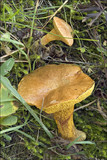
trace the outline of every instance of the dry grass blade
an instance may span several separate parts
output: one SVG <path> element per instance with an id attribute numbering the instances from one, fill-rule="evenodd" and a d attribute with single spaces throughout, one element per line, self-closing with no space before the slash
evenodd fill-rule
<path id="1" fill-rule="evenodd" d="M 68 1 L 69 0 L 66 0 L 56 11 L 49 19 L 46 23 L 42 28 L 43 29 L 44 29 L 51 19 L 57 14 Z"/>
<path id="2" fill-rule="evenodd" d="M 73 111 L 75 112 L 86 107 L 87 107 L 96 102 L 96 100 L 95 100 L 91 102 L 78 108 Z"/>

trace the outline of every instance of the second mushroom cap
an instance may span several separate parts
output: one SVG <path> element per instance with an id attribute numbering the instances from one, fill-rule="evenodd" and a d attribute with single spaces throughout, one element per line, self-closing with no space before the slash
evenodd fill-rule
<path id="1" fill-rule="evenodd" d="M 50 32 L 41 38 L 41 44 L 44 45 L 48 44 L 50 41 L 56 40 L 60 40 L 64 42 L 66 44 L 70 46 L 72 46 L 73 42 L 73 37 L 72 33 L 73 31 L 70 25 L 63 20 L 57 17 L 54 17 L 53 19 L 53 23 L 54 27 Z"/>

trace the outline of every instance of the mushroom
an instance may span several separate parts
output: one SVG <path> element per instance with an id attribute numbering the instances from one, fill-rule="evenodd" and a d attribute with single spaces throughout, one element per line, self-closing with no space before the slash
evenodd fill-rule
<path id="1" fill-rule="evenodd" d="M 59 65 L 51 64 L 39 68 L 24 77 L 20 82 L 18 86 L 18 91 L 19 93 L 29 105 L 33 105 L 49 114 L 53 114 L 58 128 L 59 133 L 61 134 L 64 139 L 66 139 L 71 140 L 71 141 L 80 136 L 80 141 L 85 140 L 86 136 L 84 132 L 77 130 L 74 125 L 73 118 L 74 105 L 80 102 L 88 97 L 92 92 L 94 88 L 95 83 L 94 82 L 89 76 L 82 72 L 81 68 L 79 66 L 71 64 L 61 64 Z"/>
<path id="2" fill-rule="evenodd" d="M 56 40 L 60 40 L 64 42 L 66 44 L 70 46 L 72 46 L 73 42 L 73 37 L 71 33 L 72 33 L 72 29 L 70 25 L 63 20 L 57 17 L 54 17 L 53 19 L 53 23 L 54 27 L 50 32 L 41 38 L 41 44 L 44 45 L 48 44 L 50 42 Z M 36 42 L 38 41 L 34 42 L 33 46 L 37 46 L 38 42 Z"/>

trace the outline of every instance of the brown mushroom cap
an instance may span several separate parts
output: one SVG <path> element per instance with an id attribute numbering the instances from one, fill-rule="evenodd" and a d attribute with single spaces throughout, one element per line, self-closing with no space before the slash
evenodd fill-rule
<path id="1" fill-rule="evenodd" d="M 72 33 L 72 29 L 70 25 L 63 20 L 57 17 L 54 17 L 53 19 L 53 23 L 55 30 L 58 35 L 63 36 L 59 38 L 65 43 L 70 46 L 73 44 L 73 37 L 71 33 Z"/>
<path id="2" fill-rule="evenodd" d="M 75 104 L 80 102 L 89 96 L 92 92 L 94 88 L 94 82 L 88 75 L 84 74 L 79 66 L 70 64 L 61 64 L 59 65 L 52 64 L 41 67 L 37 69 L 23 78 L 22 79 L 19 84 L 18 89 L 19 94 L 22 96 L 29 105 L 34 105 L 38 108 L 41 109 L 43 103 L 43 111 L 47 112 L 48 113 L 53 113 L 66 109 Z"/>
<path id="3" fill-rule="evenodd" d="M 67 44 L 67 45 L 72 46 L 74 39 L 73 41 L 72 29 L 70 25 L 63 20 L 57 17 L 54 17 L 53 19 L 53 23 L 54 27 L 50 32 L 41 38 L 41 44 L 44 45 L 45 45 L 52 41 L 56 40 L 60 40 Z"/>

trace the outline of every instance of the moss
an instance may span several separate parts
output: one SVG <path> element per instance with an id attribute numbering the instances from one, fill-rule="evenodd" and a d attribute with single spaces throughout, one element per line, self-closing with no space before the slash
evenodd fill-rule
<path id="1" fill-rule="evenodd" d="M 40 135 L 37 141 L 29 141 L 28 139 L 24 138 L 25 145 L 27 148 L 31 153 L 32 154 L 33 154 L 35 158 L 39 160 L 43 159 L 46 148 L 47 150 L 47 145 L 51 144 L 50 143 L 50 142 L 44 134 L 43 133 L 41 137 Z"/>
<path id="2" fill-rule="evenodd" d="M 101 125 L 94 123 L 97 122 L 105 122 L 105 121 L 100 114 L 94 111 L 86 110 L 81 110 L 83 111 L 78 111 L 78 113 L 74 113 L 74 120 L 76 124 L 76 127 L 81 130 L 85 132 L 87 136 L 87 140 L 89 140 L 95 142 L 95 145 L 83 145 L 83 148 L 88 158 L 106 158 L 107 156 L 107 151 L 106 153 L 107 148 L 106 143 L 106 132 L 104 130 L 105 126 L 101 126 Z M 84 111 L 84 115 L 83 113 Z"/>

